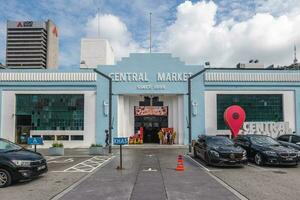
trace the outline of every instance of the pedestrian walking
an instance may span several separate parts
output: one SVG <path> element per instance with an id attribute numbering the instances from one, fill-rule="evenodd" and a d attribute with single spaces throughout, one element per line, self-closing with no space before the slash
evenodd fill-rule
<path id="1" fill-rule="evenodd" d="M 109 144 L 109 132 L 106 128 L 105 133 L 105 137 L 106 135 L 105 141 L 107 147 Z"/>

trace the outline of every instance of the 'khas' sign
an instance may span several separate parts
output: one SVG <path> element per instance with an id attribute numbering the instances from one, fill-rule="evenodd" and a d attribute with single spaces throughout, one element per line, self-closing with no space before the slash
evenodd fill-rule
<path id="1" fill-rule="evenodd" d="M 128 138 L 126 137 L 115 137 L 117 138 L 113 138 L 113 144 L 116 145 L 124 145 L 128 144 Z"/>
<path id="2" fill-rule="evenodd" d="M 292 134 L 293 132 L 291 128 L 289 128 L 289 123 L 287 122 L 244 122 L 242 132 L 242 134 L 261 134 L 270 136 L 275 138 L 281 135 L 286 134 Z"/>

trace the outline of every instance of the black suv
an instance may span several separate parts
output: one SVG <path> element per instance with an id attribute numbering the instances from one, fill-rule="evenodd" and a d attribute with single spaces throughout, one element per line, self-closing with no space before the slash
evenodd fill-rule
<path id="1" fill-rule="evenodd" d="M 247 163 L 246 151 L 242 148 L 234 144 L 233 141 L 228 138 L 224 136 L 210 136 L 200 135 L 194 145 L 194 155 L 196 158 L 199 157 L 203 159 L 208 165 L 225 166 L 234 166 L 232 165 L 238 166 L 236 165 L 242 166 Z"/>
<path id="2" fill-rule="evenodd" d="M 270 137 L 265 135 L 260 135 L 250 134 L 248 135 L 240 135 L 236 138 L 235 142 L 246 150 L 248 159 L 252 160 L 258 165 L 270 164 L 275 165 L 298 165 L 298 158 L 299 153 L 296 149 L 285 147 L 278 142 L 274 139 Z"/>
<path id="3" fill-rule="evenodd" d="M 47 164 L 45 158 L 41 154 L 33 152 L 29 150 L 24 149 L 24 148 L 9 141 L 4 139 L 0 139 L 0 188 L 3 187 L 9 186 L 12 182 L 16 181 L 21 180 L 31 179 L 40 175 L 48 171 Z"/>

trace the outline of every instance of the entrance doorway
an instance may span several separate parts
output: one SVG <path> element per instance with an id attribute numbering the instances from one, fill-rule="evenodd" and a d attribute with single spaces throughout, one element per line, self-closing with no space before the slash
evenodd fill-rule
<path id="1" fill-rule="evenodd" d="M 138 116 L 140 117 L 135 117 L 135 128 L 136 132 L 141 128 L 139 127 L 143 127 L 144 131 L 143 136 L 143 142 L 146 143 L 159 143 L 159 139 L 158 132 L 159 132 L 161 128 L 167 128 L 168 126 L 168 117 L 166 116 Z"/>
<path id="2" fill-rule="evenodd" d="M 137 132 L 142 126 L 143 130 L 143 143 L 159 143 L 159 137 L 158 132 L 159 132 L 161 128 L 167 128 L 168 126 L 168 107 L 163 105 L 163 101 L 159 101 L 159 97 L 150 97 L 146 96 L 145 98 L 144 96 L 144 101 L 139 101 L 139 106 L 135 106 L 135 122 L 134 126 L 135 128 L 135 132 Z"/>
<path id="3" fill-rule="evenodd" d="M 117 132 L 119 137 L 129 137 L 129 144 L 155 143 L 159 143 L 158 137 L 157 133 L 159 132 L 160 128 L 171 128 L 175 132 L 174 136 L 173 140 L 175 144 L 184 144 L 184 134 L 185 120 L 186 116 L 184 108 L 184 95 L 176 95 L 172 94 L 168 95 L 158 95 L 154 94 L 142 95 L 138 95 L 118 95 L 117 120 Z M 162 145 L 166 142 L 162 141 Z M 146 135 L 150 135 L 147 138 Z M 162 135 L 159 136 L 162 138 Z"/>
<path id="4" fill-rule="evenodd" d="M 31 115 L 16 115 L 16 132 L 15 136 L 16 136 L 15 140 L 17 144 L 27 144 L 27 138 L 30 137 L 30 131 L 32 127 L 31 121 L 32 121 Z"/>

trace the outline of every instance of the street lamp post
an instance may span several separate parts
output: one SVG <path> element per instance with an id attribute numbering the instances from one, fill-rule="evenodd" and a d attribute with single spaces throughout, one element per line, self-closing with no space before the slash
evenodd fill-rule
<path id="1" fill-rule="evenodd" d="M 94 73 L 95 72 L 105 78 L 108 79 L 109 83 L 109 114 L 108 112 L 109 118 L 109 129 L 108 127 L 109 135 L 109 153 L 112 153 L 112 78 L 96 69 L 94 69 Z"/>
<path id="2" fill-rule="evenodd" d="M 196 77 L 200 75 L 206 71 L 206 68 L 204 68 L 204 69 L 194 74 L 188 78 L 188 120 L 189 118 L 188 122 L 189 136 L 189 153 L 193 152 L 192 151 L 192 143 L 191 145 L 192 139 L 192 122 L 191 124 L 192 116 L 192 108 L 191 91 L 191 80 Z"/>

